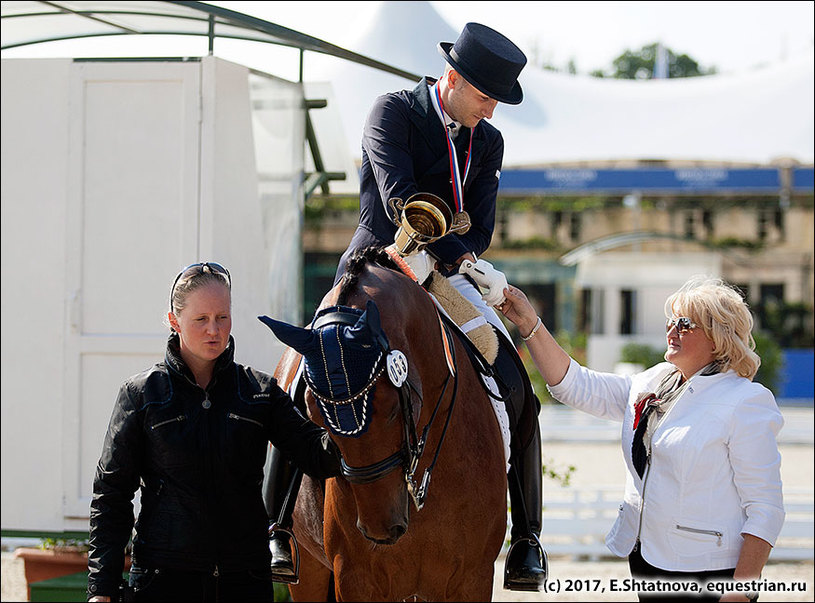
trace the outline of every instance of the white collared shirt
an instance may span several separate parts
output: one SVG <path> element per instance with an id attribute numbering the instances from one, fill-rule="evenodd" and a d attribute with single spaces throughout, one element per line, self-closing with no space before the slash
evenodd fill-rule
<path id="1" fill-rule="evenodd" d="M 438 107 L 435 102 L 430 104 L 432 104 L 438 116 L 443 119 L 451 134 L 452 138 L 455 139 L 462 129 L 461 123 L 456 121 L 443 110 Z M 438 85 L 438 81 L 436 84 L 428 85 L 429 92 L 432 97 L 436 94 L 435 90 Z"/>

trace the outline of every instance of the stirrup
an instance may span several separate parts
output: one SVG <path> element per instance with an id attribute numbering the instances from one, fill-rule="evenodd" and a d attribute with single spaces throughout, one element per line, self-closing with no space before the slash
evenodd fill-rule
<path id="1" fill-rule="evenodd" d="M 511 545 L 506 557 L 505 564 L 503 589 L 508 590 L 527 592 L 540 592 L 544 584 L 548 577 L 548 557 L 537 535 L 533 533 L 528 537 L 519 539 Z M 528 543 L 538 552 L 538 562 L 542 570 L 542 576 L 533 580 L 523 582 L 515 580 L 511 580 L 509 574 L 510 570 L 509 563 L 514 548 L 521 543 Z"/>
<path id="2" fill-rule="evenodd" d="M 281 532 L 288 535 L 294 544 L 295 558 L 294 560 L 293 575 L 277 573 L 272 567 L 272 580 L 276 582 L 295 585 L 299 584 L 299 569 L 300 561 L 299 546 L 292 530 L 283 527 L 275 521 L 269 528 L 268 533 L 270 540 L 275 532 Z"/>

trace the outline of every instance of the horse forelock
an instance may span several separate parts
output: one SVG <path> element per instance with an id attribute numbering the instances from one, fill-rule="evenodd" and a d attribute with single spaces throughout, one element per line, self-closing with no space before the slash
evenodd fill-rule
<path id="1" fill-rule="evenodd" d="M 339 294 L 337 303 L 343 305 L 349 305 L 349 299 L 358 289 L 360 277 L 366 269 L 374 265 L 378 265 L 398 272 L 398 268 L 382 247 L 378 247 L 372 246 L 355 251 L 346 263 L 345 272 L 340 283 Z"/>
<path id="2" fill-rule="evenodd" d="M 436 380 L 435 369 L 430 368 L 442 360 L 441 333 L 439 323 L 430 296 L 418 285 L 405 276 L 383 248 L 370 247 L 357 251 L 347 262 L 345 275 L 336 289 L 336 294 L 325 300 L 324 304 L 337 305 L 361 309 L 365 308 L 368 300 L 373 300 L 379 309 L 382 319 L 381 329 L 388 339 L 391 349 L 398 350 L 404 354 L 415 371 L 410 378 L 412 382 L 420 391 L 424 389 L 427 370 L 433 375 L 432 381 Z"/>

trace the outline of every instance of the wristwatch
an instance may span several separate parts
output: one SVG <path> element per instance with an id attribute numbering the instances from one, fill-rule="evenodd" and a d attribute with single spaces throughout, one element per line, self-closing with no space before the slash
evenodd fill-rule
<path id="1" fill-rule="evenodd" d="M 744 594 L 750 602 L 755 602 L 757 601 L 759 597 L 759 593 L 756 591 L 749 591 L 745 593 Z"/>

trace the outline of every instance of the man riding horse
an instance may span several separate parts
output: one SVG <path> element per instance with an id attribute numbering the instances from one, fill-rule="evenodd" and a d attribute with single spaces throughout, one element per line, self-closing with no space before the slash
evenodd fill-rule
<path id="1" fill-rule="evenodd" d="M 426 247 L 426 251 L 405 258 L 421 282 L 435 268 L 479 311 L 479 320 L 470 321 L 464 330 L 490 323 L 498 333 L 500 352 L 494 368 L 500 381 L 506 371 L 523 373 L 523 396 L 506 408 L 517 424 L 512 437 L 509 480 L 512 527 L 512 547 L 507 557 L 504 587 L 513 590 L 540 590 L 547 573 L 546 558 L 539 540 L 542 521 L 542 470 L 540 433 L 537 418 L 539 403 L 533 392 L 508 332 L 491 306 L 500 305 L 507 279 L 479 256 L 488 250 L 494 228 L 498 185 L 503 156 L 503 139 L 499 131 L 487 122 L 499 102 L 515 105 L 522 101 L 523 93 L 517 79 L 527 60 L 522 51 L 506 37 L 482 24 L 468 23 L 455 43 L 439 43 L 438 48 L 447 63 L 442 78 L 424 77 L 414 89 L 387 94 L 376 99 L 363 130 L 359 225 L 339 264 L 335 283 L 344 275 L 346 262 L 356 250 L 371 246 L 385 246 L 393 243 L 396 229 L 387 203 L 394 198 L 407 199 L 419 192 L 431 193 L 443 199 L 454 213 L 467 212 L 471 226 L 466 233 L 451 233 Z M 291 495 L 296 496 L 297 483 L 291 484 L 282 458 L 274 452 L 269 482 L 272 495 L 266 506 L 274 520 L 291 505 Z M 272 569 L 284 578 L 292 573 L 288 534 L 276 531 L 270 542 L 273 555 Z"/>

